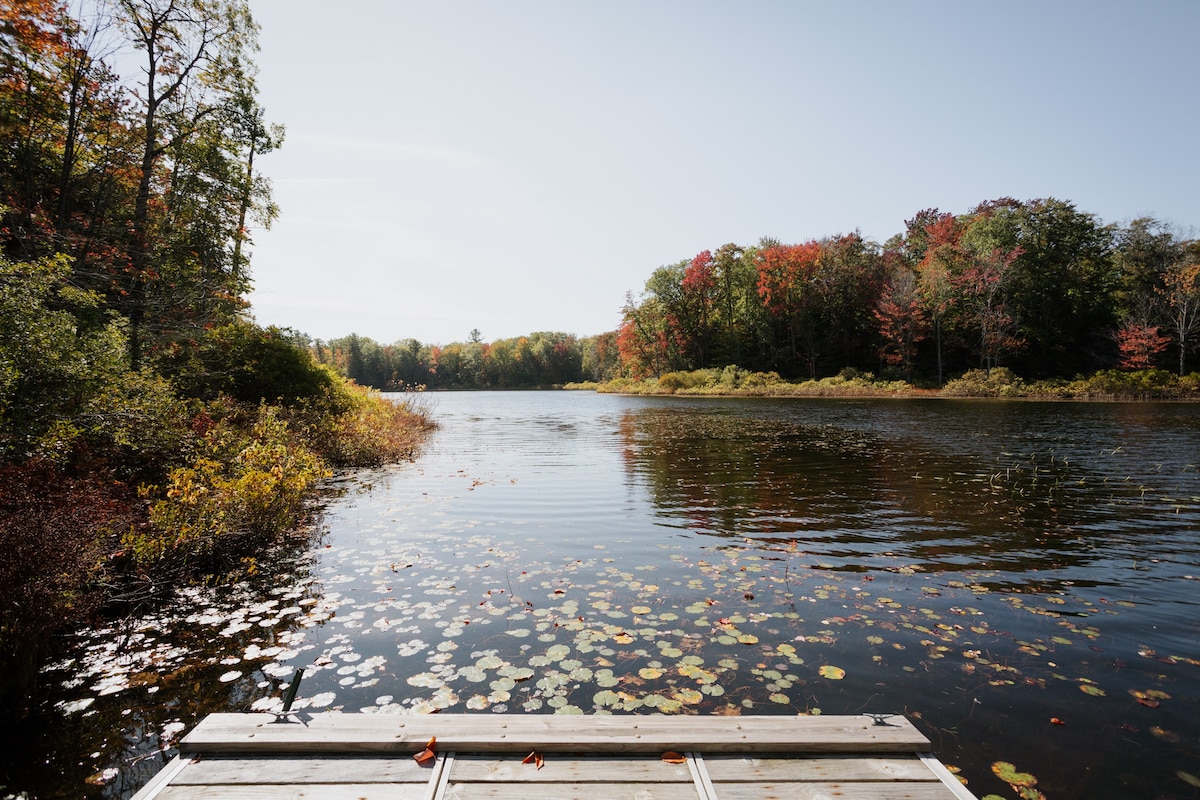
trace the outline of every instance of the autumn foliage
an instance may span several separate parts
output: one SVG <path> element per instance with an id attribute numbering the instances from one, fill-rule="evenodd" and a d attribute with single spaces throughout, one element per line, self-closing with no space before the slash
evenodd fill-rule
<path id="1" fill-rule="evenodd" d="M 1106 224 L 1068 202 L 1050 198 L 1025 201 L 999 197 L 960 215 L 926 208 L 907 221 L 905 231 L 880 245 L 854 232 L 792 244 L 764 238 L 755 246 L 728 245 L 653 271 L 640 298 L 627 301 L 618 333 L 622 375 L 634 378 L 729 365 L 815 380 L 848 368 L 941 386 L 953 373 L 1004 366 L 1034 378 L 1064 377 L 1113 367 L 1155 364 L 1158 356 L 1174 353 L 1182 376 L 1200 333 L 1200 245 L 1154 220 L 1138 219 L 1123 228 Z"/>
<path id="2" fill-rule="evenodd" d="M 816 240 L 797 245 L 773 245 L 763 249 L 756 262 L 758 277 L 758 293 L 767 309 L 777 317 L 794 317 L 802 313 L 806 304 L 816 305 L 816 281 L 821 259 L 821 246 Z"/>
<path id="3" fill-rule="evenodd" d="M 0 586 L 0 661 L 0 709 L 20 704 L 37 668 L 37 657 L 64 619 L 81 619 L 94 612 L 105 597 L 94 585 L 112 554 L 104 545 L 134 520 L 132 492 L 119 483 L 73 475 L 45 459 L 16 464 L 0 464 Z"/>
<path id="4" fill-rule="evenodd" d="M 874 313 L 878 322 L 881 340 L 880 353 L 882 360 L 888 365 L 901 367 L 906 378 L 911 376 L 912 364 L 917 354 L 917 346 L 926 338 L 929 328 L 926 312 L 919 293 L 917 276 L 912 271 L 899 267 L 885 286 Z"/>
<path id="5" fill-rule="evenodd" d="M 1145 370 L 1155 368 L 1157 357 L 1169 347 L 1171 341 L 1169 337 L 1162 334 L 1158 325 L 1127 323 L 1117 331 L 1117 344 L 1121 356 L 1120 365 L 1123 370 Z"/>
<path id="6" fill-rule="evenodd" d="M 318 362 L 294 332 L 257 326 L 244 315 L 249 284 L 248 230 L 269 225 L 275 214 L 268 184 L 256 170 L 256 159 L 281 144 L 282 130 L 267 123 L 257 103 L 253 61 L 258 29 L 244 0 L 118 0 L 111 5 L 43 0 L 0 0 L 0 422 L 0 716 L 18 707 L 56 630 L 101 612 L 154 600 L 193 580 L 216 580 L 253 570 L 256 555 L 302 526 L 316 487 L 333 465 L 379 464 L 411 456 L 429 424 L 423 409 L 362 390 Z"/>
<path id="7" fill-rule="evenodd" d="M 1143 363 L 1174 364 L 1183 376 L 1200 338 L 1200 244 L 1155 219 L 1137 219 L 1124 226 L 1108 225 L 1064 200 L 998 198 L 959 214 L 924 208 L 905 222 L 905 230 L 880 245 L 855 231 L 791 244 L 765 238 L 753 245 L 726 244 L 652 270 L 641 294 L 628 293 L 615 330 L 594 337 L 546 332 L 488 343 L 478 339 L 433 347 L 409 338 L 385 345 L 357 336 L 310 344 L 315 356 L 361 384 L 386 389 L 418 385 L 436 389 L 532 387 L 591 381 L 662 379 L 676 385 L 687 372 L 734 368 L 752 374 L 777 374 L 786 380 L 820 380 L 852 371 L 939 388 L 967 372 L 1004 367 L 1030 380 L 1064 378 Z M 1131 340 L 1134 324 L 1156 326 L 1161 339 L 1137 361 L 1129 353 L 1146 347 Z"/>

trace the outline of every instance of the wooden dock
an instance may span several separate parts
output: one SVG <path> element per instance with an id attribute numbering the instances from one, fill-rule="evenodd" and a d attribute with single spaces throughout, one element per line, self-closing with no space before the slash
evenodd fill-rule
<path id="1" fill-rule="evenodd" d="M 281 721 L 271 714 L 212 714 L 181 741 L 178 755 L 133 800 L 411 800 L 518 798 L 522 800 L 826 800 L 868 800 L 976 800 L 938 760 L 927 754 L 931 743 L 901 715 L 878 721 L 868 716 L 827 716 L 805 717 L 593 716 L 446 714 L 412 716 L 322 713 L 290 715 Z M 432 738 L 433 755 L 420 764 L 413 756 L 424 751 Z"/>

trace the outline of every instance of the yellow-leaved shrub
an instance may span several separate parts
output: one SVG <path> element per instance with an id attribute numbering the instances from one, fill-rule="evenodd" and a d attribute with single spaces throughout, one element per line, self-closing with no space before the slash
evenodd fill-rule
<path id="1" fill-rule="evenodd" d="M 288 423 L 280 417 L 277 407 L 259 405 L 257 418 L 247 431 L 221 420 L 205 433 L 190 463 L 171 471 L 164 487 L 142 487 L 142 495 L 151 502 L 148 528 L 130 530 L 122 544 L 137 563 L 171 567 L 212 567 L 236 562 L 241 556 L 293 527 L 302 515 L 314 484 L 330 474 L 324 460 L 290 433 Z"/>
<path id="2" fill-rule="evenodd" d="M 386 396 L 379 391 L 344 382 L 319 404 L 309 408 L 303 415 L 306 419 L 320 419 L 307 425 L 307 437 L 333 465 L 340 467 L 370 467 L 412 459 L 433 426 L 423 394 L 410 392 L 402 399 Z"/>

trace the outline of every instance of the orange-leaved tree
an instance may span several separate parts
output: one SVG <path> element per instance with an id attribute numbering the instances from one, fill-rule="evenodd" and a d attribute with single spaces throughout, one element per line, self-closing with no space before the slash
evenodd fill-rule
<path id="1" fill-rule="evenodd" d="M 815 362 L 818 354 L 814 345 L 818 339 L 817 325 L 820 300 L 815 282 L 821 259 L 822 251 L 821 244 L 813 239 L 802 244 L 790 245 L 772 245 L 757 253 L 758 292 L 769 312 L 786 326 L 790 358 L 795 359 L 799 354 L 799 341 L 805 341 L 805 356 L 811 376 L 815 377 Z"/>

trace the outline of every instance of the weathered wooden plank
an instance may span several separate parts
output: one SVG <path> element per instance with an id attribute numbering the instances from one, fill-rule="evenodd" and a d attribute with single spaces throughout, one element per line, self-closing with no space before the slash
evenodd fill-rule
<path id="1" fill-rule="evenodd" d="M 561 783 L 565 784 L 610 783 L 617 779 L 623 782 L 665 783 L 676 782 L 692 784 L 692 777 L 686 764 L 669 764 L 656 757 L 630 758 L 573 756 L 569 754 L 544 754 L 543 768 L 539 769 L 533 764 L 522 764 L 522 756 L 501 759 L 483 756 L 456 756 L 450 776 L 451 783 L 477 782 L 512 783 Z"/>
<path id="2" fill-rule="evenodd" d="M 166 765 L 133 796 L 132 800 L 156 800 L 165 789 L 178 775 L 182 771 L 192 763 L 191 759 L 177 756 Z"/>
<path id="3" fill-rule="evenodd" d="M 846 783 L 824 782 L 771 782 L 756 783 L 716 784 L 716 790 L 719 800 L 829 800 L 833 798 L 841 800 L 955 800 L 954 794 L 942 782 L 860 782 Z"/>
<path id="4" fill-rule="evenodd" d="M 268 714 L 210 714 L 179 745 L 182 754 L 225 752 L 414 752 L 435 736 L 440 750 L 479 753 L 539 750 L 545 752 L 653 753 L 665 750 L 692 750 L 706 753 L 881 752 L 910 752 L 930 750 L 929 741 L 903 717 L 893 717 L 889 725 L 875 725 L 870 718 L 850 716 L 786 717 L 610 716 L 504 715 L 454 714 L 418 715 L 370 715 L 327 713 L 297 716 L 297 721 L 278 723 Z"/>
<path id="5" fill-rule="evenodd" d="M 450 785 L 445 795 L 446 800 L 698 800 L 699 794 L 691 783 L 648 784 L 644 783 L 577 784 L 517 784 L 468 783 Z"/>
<path id="6" fill-rule="evenodd" d="M 213 786 L 171 786 L 158 795 L 157 800 L 422 800 L 425 795 L 425 787 L 412 784 L 387 785 L 383 784 L 328 784 L 301 786 L 263 785 Z"/>
<path id="7" fill-rule="evenodd" d="M 758 783 L 782 781 L 836 782 L 881 781 L 939 781 L 938 777 L 915 755 L 908 757 L 882 757 L 869 758 L 852 756 L 772 758 L 722 756 L 705 756 L 704 763 L 710 777 L 715 782 L 749 782 Z"/>
<path id="8" fill-rule="evenodd" d="M 921 753 L 918 758 L 945 784 L 950 787 L 951 791 L 958 800 L 976 800 L 975 796 L 939 759 L 928 753 Z"/>
<path id="9" fill-rule="evenodd" d="M 916 755 L 928 749 L 928 741 L 903 717 L 881 726 L 864 717 L 724 717 L 636 716 L 561 717 L 546 715 L 475 715 L 385 716 L 330 713 L 298 716 L 288 723 L 276 723 L 271 715 L 222 714 L 209 716 L 180 745 L 184 755 L 170 784 L 156 778 L 154 800 L 426 800 L 440 787 L 445 798 L 463 800 L 608 800 L 689 800 L 714 795 L 723 800 L 761 800 L 776 797 L 792 800 L 863 800 L 885 797 L 900 800 L 975 800 L 934 758 Z M 410 757 L 433 737 L 439 753 L 459 753 L 454 757 L 438 756 L 442 771 L 417 765 Z M 696 753 L 687 765 L 669 765 L 658 757 L 666 750 Z M 544 754 L 543 770 L 520 762 L 533 749 Z"/>
<path id="10" fill-rule="evenodd" d="M 433 770 L 426 766 L 418 765 L 409 755 L 399 754 L 394 756 L 354 757 L 274 756 L 240 757 L 206 756 L 189 765 L 172 781 L 173 785 L 233 785 L 270 783 L 277 784 L 345 784 L 349 775 L 358 784 L 381 783 L 428 783 Z"/>

